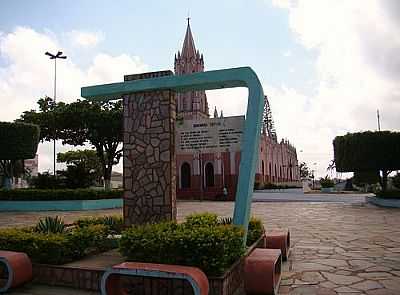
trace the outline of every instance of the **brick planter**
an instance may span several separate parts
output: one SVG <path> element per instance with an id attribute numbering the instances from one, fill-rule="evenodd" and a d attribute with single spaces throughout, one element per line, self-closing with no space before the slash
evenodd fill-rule
<path id="1" fill-rule="evenodd" d="M 71 266 L 38 264 L 33 264 L 33 270 L 34 282 L 48 285 L 69 287 L 86 290 L 96 291 L 100 291 L 100 285 L 101 279 L 105 271 L 105 267 L 75 267 Z M 244 265 L 245 257 L 251 254 L 255 248 L 262 247 L 264 242 L 262 237 L 248 249 L 246 254 L 229 268 L 223 275 L 216 277 L 208 277 L 209 283 L 209 295 L 240 295 L 244 294 Z M 134 294 L 144 294 L 148 295 L 149 289 L 151 294 L 157 295 L 161 292 L 168 294 L 177 294 L 192 295 L 192 288 L 188 282 L 178 279 L 166 279 L 135 277 L 125 277 L 123 283 L 129 285 L 130 290 L 134 291 Z"/>

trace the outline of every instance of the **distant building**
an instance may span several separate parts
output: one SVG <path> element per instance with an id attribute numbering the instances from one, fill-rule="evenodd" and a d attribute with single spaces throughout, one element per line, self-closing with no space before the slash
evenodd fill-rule
<path id="1" fill-rule="evenodd" d="M 28 159 L 24 160 L 24 168 L 29 172 L 30 176 L 38 176 L 38 154 L 36 154 L 35 158 L 31 159 Z"/>
<path id="2" fill-rule="evenodd" d="M 181 199 L 215 199 L 224 195 L 224 188 L 226 188 L 228 199 L 233 200 L 235 196 L 239 170 L 240 158 L 240 151 L 222 151 L 210 153 L 204 153 L 200 150 L 191 154 L 177 153 L 177 197 Z M 267 97 L 265 97 L 265 105 L 263 127 L 261 131 L 261 138 L 259 154 L 259 160 L 256 171 L 256 181 L 261 187 L 266 183 L 280 184 L 301 185 L 296 149 L 286 140 L 278 141 L 273 123 L 271 111 Z M 176 76 L 204 71 L 204 56 L 196 49 L 189 21 L 187 27 L 182 49 L 175 55 L 174 66 Z M 191 91 L 177 94 L 177 120 L 202 120 L 210 118 L 207 97 L 205 91 Z M 218 112 L 215 108 L 213 117 L 218 117 Z M 222 109 L 219 117 L 223 117 Z"/>

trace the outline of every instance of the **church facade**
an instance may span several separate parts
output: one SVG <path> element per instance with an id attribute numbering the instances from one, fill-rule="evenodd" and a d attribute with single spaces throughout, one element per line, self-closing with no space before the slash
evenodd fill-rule
<path id="1" fill-rule="evenodd" d="M 209 153 L 199 150 L 194 153 L 176 154 L 177 197 L 181 199 L 217 199 L 225 196 L 230 200 L 234 200 L 238 178 L 240 159 L 240 151 L 231 151 L 227 150 Z M 297 185 L 300 180 L 296 149 L 286 139 L 278 142 L 273 124 L 272 117 L 267 97 L 265 97 L 265 105 L 263 127 L 261 133 L 259 156 L 256 172 L 256 186 L 261 187 L 267 184 L 278 184 Z M 177 120 L 202 120 L 210 118 L 207 97 L 205 91 L 190 91 L 188 92 L 177 93 Z M 196 49 L 190 25 L 189 19 L 182 49 L 175 55 L 174 68 L 176 75 L 181 75 L 204 71 L 204 56 Z M 218 112 L 214 109 L 214 117 L 218 117 Z"/>

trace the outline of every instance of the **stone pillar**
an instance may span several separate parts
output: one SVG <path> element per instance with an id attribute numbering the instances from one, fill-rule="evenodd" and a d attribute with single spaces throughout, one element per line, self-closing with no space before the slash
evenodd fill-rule
<path id="1" fill-rule="evenodd" d="M 124 215 L 125 225 L 140 224 L 165 220 L 176 220 L 176 170 L 175 137 L 176 103 L 174 91 L 162 90 L 137 93 L 125 95 L 123 99 L 124 115 L 124 144 L 123 148 L 124 192 Z M 172 75 L 171 71 L 149 73 L 125 76 L 125 81 L 144 79 Z"/>

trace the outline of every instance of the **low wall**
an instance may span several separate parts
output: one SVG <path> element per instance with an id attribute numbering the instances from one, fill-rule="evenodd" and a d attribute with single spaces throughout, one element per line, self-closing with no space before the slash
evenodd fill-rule
<path id="1" fill-rule="evenodd" d="M 123 203 L 122 197 L 121 199 L 109 199 L 87 200 L 66 200 L 44 201 L 0 201 L 0 212 L 3 211 L 71 211 L 88 210 L 103 209 L 118 208 L 122 207 Z"/>
<path id="2" fill-rule="evenodd" d="M 367 197 L 366 198 L 367 202 L 381 207 L 400 208 L 400 199 L 389 199 L 381 198 L 373 196 L 369 196 Z"/>

